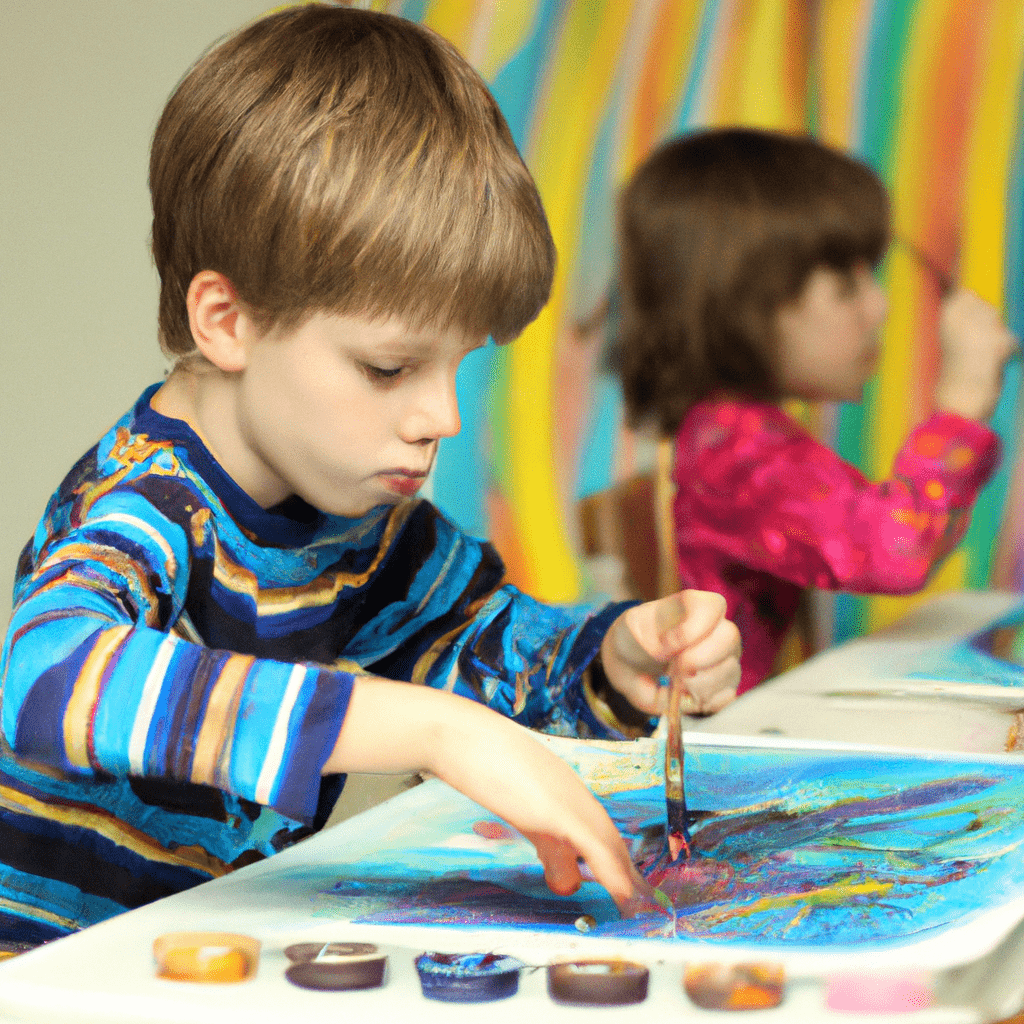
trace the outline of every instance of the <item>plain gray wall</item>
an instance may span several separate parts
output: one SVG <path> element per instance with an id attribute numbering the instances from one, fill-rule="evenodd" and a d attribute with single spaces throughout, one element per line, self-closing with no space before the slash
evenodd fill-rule
<path id="1" fill-rule="evenodd" d="M 151 134 L 167 96 L 191 64 L 214 41 L 275 6 L 271 0 L 0 0 L 0 344 L 2 348 L 0 474 L 5 492 L 0 508 L 0 631 L 10 616 L 10 591 L 18 555 L 34 529 L 47 500 L 71 465 L 166 367 L 156 339 L 157 278 L 149 256 L 148 151 Z"/>

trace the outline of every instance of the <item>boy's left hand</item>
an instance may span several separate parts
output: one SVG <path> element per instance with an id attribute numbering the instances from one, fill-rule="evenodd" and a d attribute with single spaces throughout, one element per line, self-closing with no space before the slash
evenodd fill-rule
<path id="1" fill-rule="evenodd" d="M 717 711 L 734 699 L 740 678 L 740 636 L 737 627 L 725 617 L 726 602 L 720 594 L 705 591 L 683 590 L 671 596 L 632 607 L 617 618 L 605 636 L 601 648 L 602 666 L 610 684 L 639 711 L 653 716 L 665 713 L 668 689 L 658 683 L 664 674 L 692 696 L 696 712 L 705 714 Z"/>

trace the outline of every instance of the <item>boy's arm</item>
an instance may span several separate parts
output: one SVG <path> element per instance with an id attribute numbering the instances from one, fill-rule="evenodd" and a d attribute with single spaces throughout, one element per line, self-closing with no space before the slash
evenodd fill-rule
<path id="1" fill-rule="evenodd" d="M 156 530 L 151 512 L 145 517 L 122 496 L 118 511 L 99 516 L 39 551 L 34 570 L 19 578 L 18 595 L 0 661 L 0 721 L 6 741 L 17 756 L 70 775 L 109 774 L 205 784 L 272 807 L 296 821 L 311 822 L 316 814 L 321 772 L 343 721 L 353 681 L 352 674 L 313 664 L 295 664 L 212 649 L 166 631 L 175 623 L 188 582 L 188 546 L 172 523 Z"/>
<path id="2" fill-rule="evenodd" d="M 589 679 L 605 633 L 628 604 L 558 606 L 539 602 L 506 582 L 503 562 L 491 545 L 463 534 L 428 502 L 418 502 L 388 553 L 379 578 L 362 606 L 365 623 L 345 645 L 345 656 L 377 676 L 421 683 L 469 697 L 530 728 L 554 734 L 604 738 L 626 738 L 629 734 L 594 701 Z M 652 726 L 648 719 L 640 731 L 649 732 Z"/>
<path id="3" fill-rule="evenodd" d="M 108 773 L 211 785 L 274 808 L 295 820 L 313 820 L 321 774 L 349 771 L 388 772 L 427 769 L 512 824 L 534 843 L 553 891 L 573 892 L 582 881 L 576 858 L 582 857 L 625 914 L 640 908 L 647 890 L 610 818 L 573 772 L 522 728 L 471 700 L 422 687 L 333 671 L 320 666 L 284 663 L 212 650 L 112 613 L 106 595 L 97 600 L 97 565 L 64 565 L 61 582 L 23 600 L 15 611 L 3 661 L 2 713 L 5 737 L 17 756 L 71 774 Z"/>
<path id="4" fill-rule="evenodd" d="M 361 677 L 355 683 L 346 719 L 324 771 L 393 772 L 426 769 L 512 825 L 534 844 L 551 891 L 564 895 L 574 892 L 583 881 L 577 858 L 582 858 L 626 915 L 646 907 L 657 910 L 648 887 L 634 867 L 625 844 L 604 809 L 573 771 L 523 728 L 474 701 L 448 693 L 372 677 Z"/>

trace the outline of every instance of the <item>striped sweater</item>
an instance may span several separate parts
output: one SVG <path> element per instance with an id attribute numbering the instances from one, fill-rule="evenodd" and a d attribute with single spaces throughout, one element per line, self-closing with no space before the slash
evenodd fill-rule
<path id="1" fill-rule="evenodd" d="M 0 942 L 42 942 L 209 879 L 281 849 L 322 826 L 345 779 L 320 774 L 339 734 L 355 675 L 368 672 L 465 694 L 533 728 L 561 734 L 614 737 L 619 734 L 599 716 L 586 677 L 603 635 L 621 607 L 547 607 L 503 583 L 503 565 L 491 546 L 462 534 L 426 500 L 377 507 L 358 520 L 327 516 L 296 499 L 264 511 L 231 480 L 185 423 L 158 415 L 148 404 L 155 385 L 73 468 L 52 498 L 18 565 L 12 614 L 0 667 Z"/>

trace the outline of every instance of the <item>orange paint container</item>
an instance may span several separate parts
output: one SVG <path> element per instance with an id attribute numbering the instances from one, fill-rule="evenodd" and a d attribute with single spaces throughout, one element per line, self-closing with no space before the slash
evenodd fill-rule
<path id="1" fill-rule="evenodd" d="M 781 965 L 770 963 L 746 963 L 731 965 L 706 963 L 688 965 L 684 975 L 684 988 L 690 999 L 700 1008 L 722 1010 L 746 1010 L 769 1009 L 781 1005 L 786 980 Z"/>
<path id="2" fill-rule="evenodd" d="M 254 976 L 257 970 L 261 947 L 259 941 L 247 935 L 223 932 L 185 932 L 164 933 L 154 941 L 153 949 L 157 976 L 170 980 L 209 984 L 238 983 Z"/>

